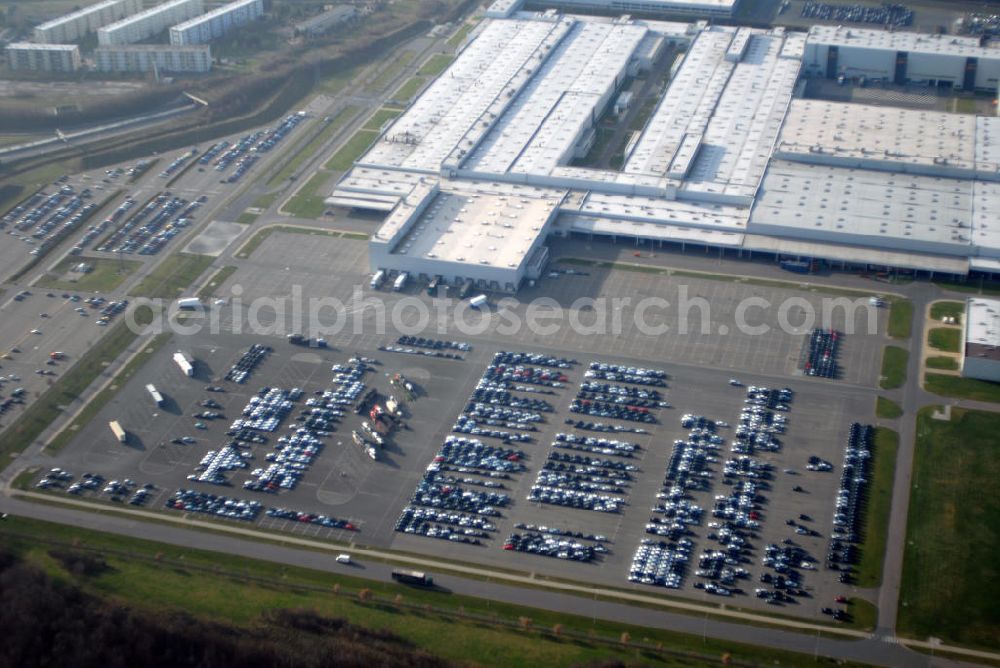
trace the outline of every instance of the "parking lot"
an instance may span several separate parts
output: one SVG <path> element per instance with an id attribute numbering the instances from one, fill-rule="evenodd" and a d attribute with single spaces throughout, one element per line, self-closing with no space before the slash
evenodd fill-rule
<path id="1" fill-rule="evenodd" d="M 753 295 L 778 303 L 792 295 L 812 304 L 821 294 L 743 283 L 600 269 L 551 279 L 534 290 L 569 308 L 579 297 L 665 295 L 680 284 L 712 305 L 707 333 L 676 334 L 680 317 L 665 310 L 654 323 L 670 327 L 666 335 L 643 334 L 631 323 L 618 333 L 594 334 L 563 327 L 550 336 L 488 328 L 482 335 L 468 335 L 447 318 L 433 340 L 467 342 L 469 350 L 403 338 L 391 323 L 380 333 L 374 308 L 349 305 L 353 286 L 366 284 L 363 241 L 275 232 L 245 261 L 219 291 L 231 301 L 217 310 L 223 333 L 174 336 L 57 458 L 54 464 L 79 476 L 85 472 L 152 487 L 140 505 L 228 522 L 251 518 L 263 528 L 472 561 L 493 566 L 655 592 L 640 576 L 628 581 L 643 539 L 654 542 L 639 555 L 648 562 L 661 541 L 689 552 L 672 593 L 701 598 L 722 597 L 744 607 L 779 605 L 789 613 L 815 616 L 847 590 L 825 566 L 846 439 L 852 422 L 869 420 L 883 334 L 843 336 L 838 380 L 805 376 L 798 364 L 809 332 L 720 333 L 739 300 Z M 281 298 L 297 294 L 339 298 L 365 326 L 324 333 L 329 348 L 292 345 L 284 337 L 297 326 L 272 303 L 255 317 L 272 331 L 235 333 L 233 296 Z M 769 604 L 754 591 L 778 587 L 760 580 L 789 558 L 810 564 L 781 589 L 795 593 Z M 235 419 L 273 419 L 275 431 L 257 431 L 267 442 L 225 449 Z M 381 411 L 391 394 L 403 404 L 401 424 L 352 406 L 374 388 Z M 682 498 L 671 494 L 676 460 L 698 458 L 701 473 Z M 751 424 L 770 433 L 779 445 L 731 451 L 737 431 Z M 364 290 L 364 297 L 379 296 L 389 312 L 405 297 L 430 302 L 419 285 L 405 294 Z M 762 409 L 759 395 L 747 395 L 750 386 L 791 389 L 790 399 Z M 255 344 L 273 349 L 238 367 L 250 375 L 241 384 L 224 378 Z M 172 357 L 179 350 L 194 359 L 194 377 L 185 377 Z M 510 377 L 488 366 L 545 370 Z M 129 436 L 118 444 L 107 424 L 117 419 Z M 545 366 L 544 357 L 574 359 L 565 369 Z M 495 357 L 500 350 L 539 354 L 544 358 Z M 158 408 L 144 386 L 151 382 L 165 399 Z M 832 462 L 833 471 L 807 470 L 812 461 Z M 133 498 L 83 489 L 81 497 Z M 685 415 L 704 417 L 710 428 L 692 427 Z M 733 514 L 743 504 L 753 506 L 753 519 Z M 222 485 L 196 480 L 207 473 L 221 475 Z M 394 530 L 414 526 L 432 537 Z M 736 545 L 731 564 L 718 555 Z M 349 389 L 351 405 L 337 403 Z M 511 310 L 526 315 L 523 303 Z"/>

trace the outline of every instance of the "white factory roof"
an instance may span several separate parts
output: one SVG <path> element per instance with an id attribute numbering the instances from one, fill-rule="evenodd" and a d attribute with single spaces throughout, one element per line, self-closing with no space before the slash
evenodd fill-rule
<path id="1" fill-rule="evenodd" d="M 361 160 L 365 164 L 395 166 L 437 173 L 451 152 L 471 149 L 479 138 L 504 111 L 546 56 L 572 27 L 572 21 L 507 21 L 490 21 L 475 40 L 465 48 L 460 56 L 409 108 Z"/>
<path id="2" fill-rule="evenodd" d="M 174 26 L 173 29 L 180 30 L 184 30 L 203 23 L 233 11 L 240 7 L 252 5 L 260 0 L 236 0 L 220 6 L 210 11 L 187 20 Z"/>
<path id="3" fill-rule="evenodd" d="M 386 129 L 339 183 L 327 203 L 390 211 L 371 243 L 391 245 L 391 253 L 499 268 L 519 267 L 558 212 L 557 229 L 734 247 L 959 273 L 1000 260 L 1000 118 L 793 98 L 806 45 L 806 34 L 786 31 L 562 15 L 549 11 L 483 21 L 478 35 L 408 109 Z M 570 165 L 575 149 L 593 132 L 595 120 L 617 96 L 631 64 L 648 56 L 651 43 L 667 34 L 690 42 L 642 133 L 634 136 L 622 171 Z M 894 39 L 889 32 L 857 30 L 857 35 L 876 33 L 875 42 Z M 924 38 L 913 35 L 901 39 L 922 44 Z"/>
<path id="4" fill-rule="evenodd" d="M 644 26 L 579 21 L 546 59 L 530 82 L 472 153 L 465 157 L 462 168 L 480 172 L 504 173 L 511 171 L 546 175 L 567 156 L 584 130 L 588 128 L 600 102 L 607 100 L 614 90 L 616 79 L 621 80 L 633 52 L 648 31 Z"/>
<path id="5" fill-rule="evenodd" d="M 972 240 L 973 181 L 908 174 L 776 161 L 769 168 L 756 201 L 749 228 L 753 232 L 766 228 L 784 228 L 789 236 L 824 237 L 843 235 L 869 237 L 876 245 L 921 243 L 936 245 L 941 252 L 967 253 Z M 984 192 L 983 197 L 993 211 L 999 210 L 1000 200 L 988 200 L 992 193 Z"/>
<path id="6" fill-rule="evenodd" d="M 438 192 L 394 248 L 393 253 L 442 261 L 503 268 L 518 268 L 541 233 L 542 235 L 560 200 L 554 197 L 531 197 L 524 194 L 491 194 L 463 191 Z"/>
<path id="7" fill-rule="evenodd" d="M 970 356 L 982 356 L 1000 360 L 1000 300 L 975 297 L 968 300 L 966 314 L 966 346 L 965 355 Z"/>
<path id="8" fill-rule="evenodd" d="M 740 207 L 715 203 L 672 200 L 655 197 L 590 193 L 584 199 L 578 210 L 582 214 L 613 219 L 622 219 L 642 222 L 685 225 L 689 227 L 734 232 L 745 232 L 750 211 L 749 207 Z"/>
<path id="9" fill-rule="evenodd" d="M 940 169 L 944 174 L 949 170 L 979 170 L 996 173 L 1000 156 L 1000 126 L 996 117 L 978 118 L 972 115 L 804 99 L 797 99 L 792 102 L 775 151 L 784 158 L 810 160 L 812 156 L 840 160 L 885 162 L 889 170 L 895 165 L 915 165 Z"/>
<path id="10" fill-rule="evenodd" d="M 90 14 L 115 5 L 122 0 L 104 0 L 104 1 L 91 5 L 83 7 L 70 13 L 55 18 L 38 25 L 35 29 L 48 29 Z"/>
<path id="11" fill-rule="evenodd" d="M 73 51 L 79 48 L 77 44 L 53 44 L 29 42 L 16 42 L 8 44 L 6 48 L 14 50 L 56 51 Z"/>
<path id="12" fill-rule="evenodd" d="M 1000 49 L 981 46 L 977 37 L 880 30 L 841 26 L 815 25 L 810 28 L 807 43 L 843 47 L 855 47 L 913 53 L 940 54 L 984 58 L 1000 58 Z"/>

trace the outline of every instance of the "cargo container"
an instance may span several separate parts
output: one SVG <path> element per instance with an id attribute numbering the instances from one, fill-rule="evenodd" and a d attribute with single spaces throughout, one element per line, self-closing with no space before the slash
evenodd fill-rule
<path id="1" fill-rule="evenodd" d="M 175 362 L 186 376 L 191 377 L 193 376 L 193 361 L 191 357 L 185 353 L 181 352 L 178 352 L 174 354 L 173 358 Z"/>
<path id="2" fill-rule="evenodd" d="M 148 391 L 157 407 L 162 407 L 164 400 L 163 396 L 159 392 L 153 384 L 146 384 L 146 390 Z"/>
<path id="3" fill-rule="evenodd" d="M 126 442 L 127 438 L 126 431 L 122 427 L 118 421 L 112 421 L 108 424 L 111 430 L 115 436 L 118 441 L 122 443 Z"/>
<path id="4" fill-rule="evenodd" d="M 469 303 L 472 308 L 480 309 L 487 305 L 487 296 L 481 294 L 472 298 Z"/>

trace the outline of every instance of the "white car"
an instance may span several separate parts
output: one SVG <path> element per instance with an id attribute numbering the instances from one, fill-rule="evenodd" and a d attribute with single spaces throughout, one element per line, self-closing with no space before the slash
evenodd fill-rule
<path id="1" fill-rule="evenodd" d="M 353 562 L 350 555 L 345 553 L 341 553 L 336 558 L 336 562 L 343 564 L 349 564 Z"/>

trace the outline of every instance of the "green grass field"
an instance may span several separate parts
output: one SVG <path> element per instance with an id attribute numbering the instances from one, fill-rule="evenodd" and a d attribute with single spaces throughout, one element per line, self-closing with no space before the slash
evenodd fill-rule
<path id="1" fill-rule="evenodd" d="M 952 370 L 958 370 L 960 366 L 956 358 L 948 356 L 932 356 L 925 359 L 926 367 L 931 369 Z"/>
<path id="2" fill-rule="evenodd" d="M 409 79 L 403 84 L 392 94 L 391 99 L 401 102 L 409 102 L 421 89 L 428 79 L 422 76 L 414 76 Z"/>
<path id="3" fill-rule="evenodd" d="M 206 299 L 213 297 L 217 288 L 223 284 L 232 274 L 236 272 L 238 268 L 234 266 L 224 266 L 218 270 L 206 284 L 198 291 L 197 295 L 199 298 Z"/>
<path id="4" fill-rule="evenodd" d="M 913 319 L 913 305 L 911 301 L 904 299 L 892 299 L 890 302 L 890 312 L 887 327 L 887 333 L 892 338 L 901 339 L 910 338 Z"/>
<path id="5" fill-rule="evenodd" d="M 52 271 L 47 273 L 36 283 L 37 287 L 55 290 L 65 290 L 104 293 L 112 291 L 141 266 L 143 262 L 132 260 L 122 260 L 106 258 L 82 258 L 77 256 L 64 258 Z M 70 273 L 70 269 L 84 261 L 94 269 L 90 272 L 84 274 Z"/>
<path id="6" fill-rule="evenodd" d="M 883 561 L 885 555 L 889 514 L 891 506 L 896 457 L 899 443 L 898 432 L 879 426 L 876 430 L 873 457 L 871 479 L 865 512 L 864 531 L 864 541 L 861 545 L 856 577 L 858 587 L 876 587 L 881 583 Z"/>
<path id="7" fill-rule="evenodd" d="M 371 92 L 378 92 L 384 89 L 395 77 L 399 75 L 408 64 L 412 61 L 415 56 L 415 52 L 407 50 L 397 55 L 394 55 L 391 61 L 367 87 Z"/>
<path id="8" fill-rule="evenodd" d="M 899 404 L 885 397 L 879 396 L 876 399 L 876 417 L 883 419 L 896 419 L 902 416 L 903 411 Z"/>
<path id="9" fill-rule="evenodd" d="M 78 415 L 58 434 L 51 440 L 46 449 L 47 453 L 57 452 L 67 445 L 83 427 L 93 420 L 100 411 L 114 398 L 125 383 L 132 378 L 139 369 L 171 338 L 172 333 L 157 334 L 148 344 L 143 347 L 142 351 L 129 361 L 115 377 L 114 381 L 95 395 Z M 109 443 L 113 436 L 109 429 L 108 433 Z"/>
<path id="10" fill-rule="evenodd" d="M 927 391 L 943 396 L 962 398 L 980 401 L 1000 403 L 1000 383 L 996 383 L 957 376 L 933 373 L 926 373 L 924 386 Z"/>
<path id="11" fill-rule="evenodd" d="M 324 166 L 325 169 L 335 171 L 345 171 L 351 168 L 356 160 L 363 154 L 377 137 L 379 132 L 372 130 L 362 130 L 358 131 L 334 153 Z"/>
<path id="12" fill-rule="evenodd" d="M 453 49 L 460 47 L 468 35 L 475 27 L 476 23 L 464 23 L 447 41 L 447 46 Z"/>
<path id="13" fill-rule="evenodd" d="M 386 122 L 399 116 L 403 110 L 391 107 L 381 107 L 367 119 L 361 129 L 367 131 L 378 132 Z"/>
<path id="14" fill-rule="evenodd" d="M 966 282 L 934 281 L 934 285 L 949 290 L 966 293 L 970 293 L 988 295 L 1000 295 L 1000 281 L 973 280 Z"/>
<path id="15" fill-rule="evenodd" d="M 962 322 L 960 319 L 965 311 L 965 303 L 957 301 L 937 301 L 932 304 L 930 310 L 930 318 L 937 320 L 941 320 L 947 316 L 955 317 L 958 323 Z"/>
<path id="16" fill-rule="evenodd" d="M 947 642 L 1000 650 L 1000 582 L 997 555 L 1000 550 L 1000 495 L 995 493 L 1000 474 L 1000 455 L 996 436 L 1000 431 L 1000 414 L 952 408 L 950 422 L 932 419 L 933 407 L 926 407 L 919 412 L 917 419 L 917 437 L 897 630 L 918 638 L 937 637 Z"/>
<path id="17" fill-rule="evenodd" d="M 75 583 L 92 593 L 112 598 L 130 606 L 159 611 L 181 610 L 205 619 L 224 620 L 243 625 L 255 624 L 263 611 L 278 608 L 311 608 L 327 616 L 340 617 L 369 628 L 389 628 L 417 646 L 465 666 L 472 656 L 476 665 L 518 667 L 527 665 L 566 666 L 611 659 L 632 664 L 638 656 L 644 665 L 681 666 L 716 664 L 725 653 L 734 661 L 773 665 L 816 665 L 812 657 L 783 651 L 744 646 L 736 643 L 513 605 L 500 602 L 325 573 L 248 559 L 13 517 L 0 525 L 3 541 L 54 578 Z M 104 550 L 101 555 L 111 568 L 92 576 L 71 576 L 49 553 L 44 541 L 54 540 Z M 375 600 L 365 604 L 359 601 L 358 590 L 367 589 Z M 622 639 L 646 645 L 645 649 L 623 644 Z M 821 658 L 817 663 L 831 665 L 835 663 Z"/>
<path id="18" fill-rule="evenodd" d="M 442 73 L 454 60 L 454 55 L 438 53 L 432 56 L 425 61 L 417 72 L 418 75 L 426 77 L 435 77 Z"/>
<path id="19" fill-rule="evenodd" d="M 25 410 L 0 437 L 0 462 L 6 462 L 10 456 L 15 455 L 32 443 L 47 427 L 58 419 L 64 409 L 73 407 L 75 401 L 112 361 L 122 354 L 135 339 L 137 335 L 130 330 L 125 322 L 119 322 L 99 340 L 60 378 Z"/>
<path id="20" fill-rule="evenodd" d="M 880 385 L 883 389 L 894 389 L 902 386 L 906 379 L 906 374 L 908 359 L 908 353 L 906 349 L 896 346 L 884 346 L 881 374 Z"/>
<path id="21" fill-rule="evenodd" d="M 257 197 L 253 204 L 253 208 L 258 208 L 262 210 L 266 209 L 272 205 L 277 200 L 280 195 L 277 191 L 273 193 L 268 193 Z"/>
<path id="22" fill-rule="evenodd" d="M 282 210 L 296 217 L 311 219 L 319 218 L 326 208 L 325 201 L 327 194 L 321 194 L 320 190 L 331 177 L 331 173 L 324 170 L 319 170 L 282 206 Z"/>
<path id="23" fill-rule="evenodd" d="M 961 344 L 962 330 L 955 328 L 931 328 L 928 333 L 928 344 L 933 348 L 947 352 L 959 352 L 961 349 Z"/>
<path id="24" fill-rule="evenodd" d="M 150 298 L 173 299 L 179 296 L 181 292 L 195 282 L 200 275 L 212 264 L 214 258 L 210 256 L 185 253 L 176 253 L 167 258 L 162 264 L 138 283 L 130 292 L 133 296 Z"/>

